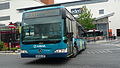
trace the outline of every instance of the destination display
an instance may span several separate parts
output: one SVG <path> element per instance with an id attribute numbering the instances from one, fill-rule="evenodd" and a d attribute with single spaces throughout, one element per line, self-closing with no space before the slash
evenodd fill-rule
<path id="1" fill-rule="evenodd" d="M 60 15 L 60 13 L 59 9 L 55 9 L 53 10 L 49 10 L 45 11 L 41 10 L 32 12 L 29 12 L 25 13 L 24 18 L 33 18 L 40 17 L 51 16 Z"/>

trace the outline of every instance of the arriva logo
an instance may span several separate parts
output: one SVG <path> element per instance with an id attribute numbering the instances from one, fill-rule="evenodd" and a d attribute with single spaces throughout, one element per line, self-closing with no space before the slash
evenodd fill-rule
<path id="1" fill-rule="evenodd" d="M 34 48 L 45 47 L 47 46 L 44 45 L 33 45 Z"/>

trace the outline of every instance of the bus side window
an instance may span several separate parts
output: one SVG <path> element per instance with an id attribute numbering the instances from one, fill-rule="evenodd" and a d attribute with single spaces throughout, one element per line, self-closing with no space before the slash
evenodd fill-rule
<path id="1" fill-rule="evenodd" d="M 67 32 L 70 32 L 70 29 L 69 20 L 70 19 L 66 18 L 66 26 Z"/>
<path id="2" fill-rule="evenodd" d="M 68 18 L 66 18 L 66 24 L 67 32 L 73 32 L 72 23 L 72 21 Z"/>

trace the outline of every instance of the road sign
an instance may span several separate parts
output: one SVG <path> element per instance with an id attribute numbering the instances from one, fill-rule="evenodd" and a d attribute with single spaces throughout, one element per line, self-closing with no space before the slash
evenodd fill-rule
<path id="1" fill-rule="evenodd" d="M 15 24 L 11 23 L 7 26 L 10 28 L 16 28 Z"/>
<path id="2" fill-rule="evenodd" d="M 83 9 L 81 8 L 73 8 L 75 9 L 71 9 L 71 13 L 74 15 L 82 13 Z"/>

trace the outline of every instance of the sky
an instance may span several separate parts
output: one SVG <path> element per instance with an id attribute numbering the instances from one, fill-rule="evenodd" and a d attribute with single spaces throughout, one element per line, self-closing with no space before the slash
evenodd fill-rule
<path id="1" fill-rule="evenodd" d="M 60 3 L 69 2 L 76 1 L 80 1 L 78 0 L 53 0 L 56 2 L 54 3 Z"/>

